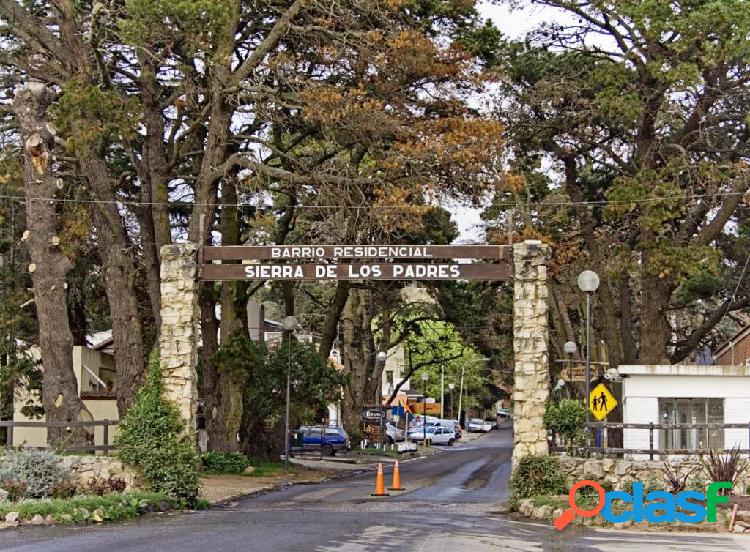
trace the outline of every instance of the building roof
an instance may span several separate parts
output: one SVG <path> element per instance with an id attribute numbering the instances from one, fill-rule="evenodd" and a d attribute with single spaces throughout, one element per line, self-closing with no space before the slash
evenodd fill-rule
<path id="1" fill-rule="evenodd" d="M 750 325 L 740 329 L 736 334 L 735 334 L 727 340 L 725 344 L 720 347 L 714 354 L 715 358 L 717 358 L 724 354 L 728 351 L 740 341 L 750 336 Z"/>
<path id="2" fill-rule="evenodd" d="M 723 365 L 621 365 L 616 369 L 622 377 L 635 376 L 700 376 L 733 377 L 750 377 L 750 366 L 740 365 L 733 366 Z"/>

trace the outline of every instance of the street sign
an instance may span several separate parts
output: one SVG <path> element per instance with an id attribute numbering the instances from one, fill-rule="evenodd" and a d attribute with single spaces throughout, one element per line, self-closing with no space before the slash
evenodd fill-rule
<path id="1" fill-rule="evenodd" d="M 489 259 L 508 260 L 510 256 L 510 248 L 506 246 L 492 245 L 382 245 L 280 245 L 278 246 L 207 246 L 203 248 L 203 257 L 204 261 L 217 260 L 305 260 L 313 261 L 323 259 L 438 259 Z"/>
<path id="2" fill-rule="evenodd" d="M 604 384 L 598 384 L 591 392 L 589 396 L 589 408 L 591 412 L 598 421 L 602 420 L 611 412 L 615 409 L 618 403 L 616 399 Z"/>
<path id="3" fill-rule="evenodd" d="M 266 280 L 482 280 L 510 280 L 510 268 L 508 264 L 458 264 L 452 263 L 430 264 L 311 264 L 207 264 L 203 266 L 201 280 L 208 281 L 261 279 Z"/>
<path id="4" fill-rule="evenodd" d="M 561 369 L 560 378 L 569 382 L 585 382 L 586 371 L 585 366 L 569 366 Z M 591 365 L 591 378 L 595 379 L 599 377 L 601 371 L 602 371 L 600 367 Z"/>

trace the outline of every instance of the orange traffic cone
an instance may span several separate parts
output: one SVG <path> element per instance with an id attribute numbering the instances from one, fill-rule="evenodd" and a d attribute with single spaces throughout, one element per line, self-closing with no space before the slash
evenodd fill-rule
<path id="1" fill-rule="evenodd" d="M 385 492 L 384 479 L 383 475 L 382 462 L 378 466 L 376 479 L 375 492 L 370 495 L 373 496 L 389 496 L 389 494 Z"/>
<path id="2" fill-rule="evenodd" d="M 398 461 L 396 461 L 394 467 L 392 485 L 388 490 L 393 491 L 403 491 L 407 489 L 401 487 L 400 478 L 400 474 Z"/>

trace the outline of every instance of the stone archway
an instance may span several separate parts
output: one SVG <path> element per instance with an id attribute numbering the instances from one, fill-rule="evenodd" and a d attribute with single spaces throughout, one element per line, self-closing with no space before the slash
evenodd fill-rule
<path id="1" fill-rule="evenodd" d="M 514 303 L 513 342 L 515 383 L 513 395 L 514 405 L 514 461 L 525 454 L 548 454 L 548 446 L 543 420 L 546 403 L 549 393 L 548 346 L 548 295 L 546 262 L 550 247 L 534 239 L 513 245 L 512 256 L 514 291 Z M 161 333 L 159 337 L 160 358 L 165 380 L 166 397 L 176 404 L 181 415 L 187 420 L 189 431 L 195 432 L 197 405 L 197 363 L 198 327 L 197 299 L 200 264 L 198 246 L 191 243 L 165 245 L 161 250 L 161 321 Z"/>

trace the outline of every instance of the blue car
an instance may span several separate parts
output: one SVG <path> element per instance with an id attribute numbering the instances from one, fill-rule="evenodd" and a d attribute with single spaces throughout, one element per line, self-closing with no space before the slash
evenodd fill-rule
<path id="1" fill-rule="evenodd" d="M 350 444 L 348 436 L 345 430 L 341 427 L 307 426 L 301 426 L 297 432 L 302 434 L 302 444 L 303 450 L 321 450 L 324 455 L 332 456 L 341 450 L 350 450 Z"/>

